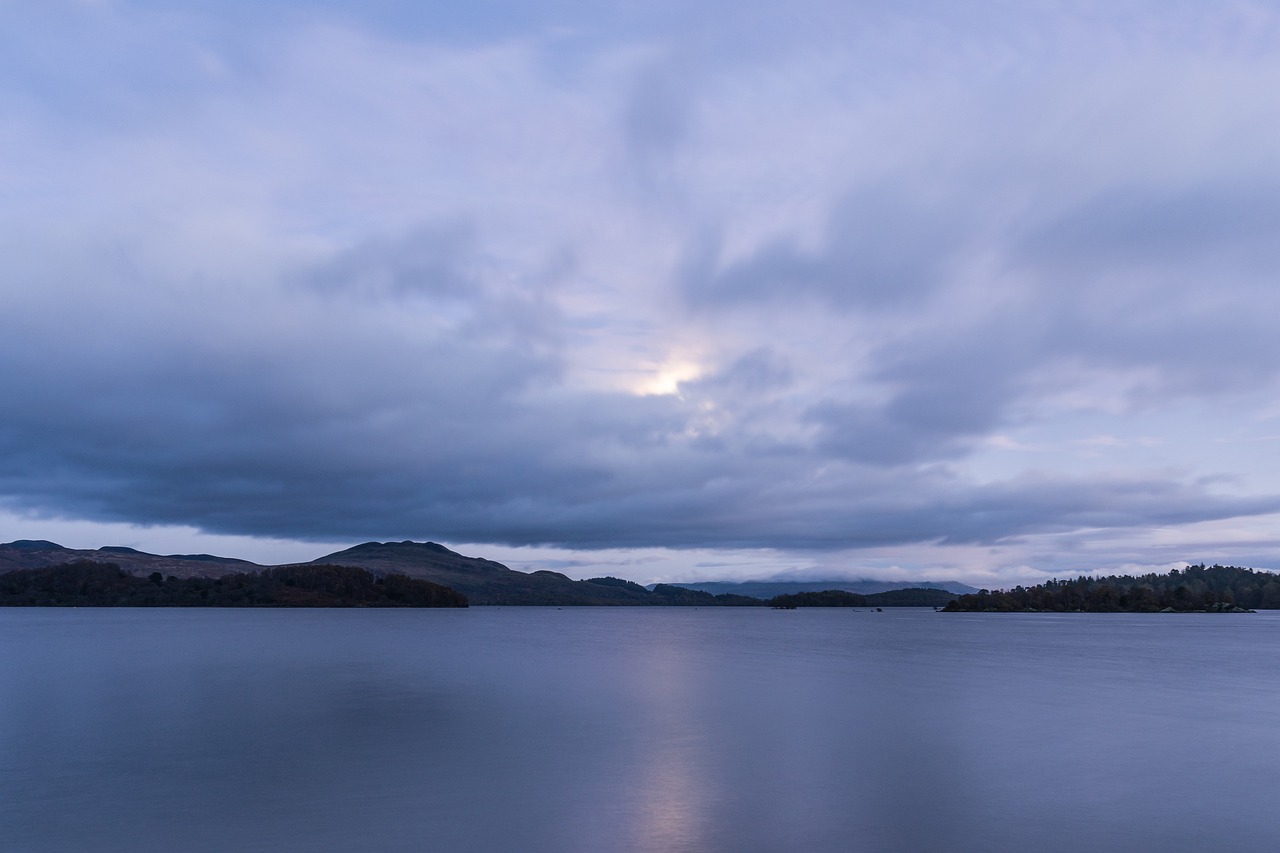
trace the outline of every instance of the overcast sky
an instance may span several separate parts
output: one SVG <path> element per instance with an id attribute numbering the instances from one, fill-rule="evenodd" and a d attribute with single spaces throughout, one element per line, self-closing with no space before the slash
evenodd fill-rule
<path id="1" fill-rule="evenodd" d="M 1203 560 L 1280 569 L 1280 20 L 1275 3 L 1131 2 L 523 2 L 11 0 L 0 8 L 0 539 L 47 538 L 75 547 L 122 544 L 164 553 L 208 551 L 270 562 L 306 559 L 365 540 L 430 539 L 519 567 L 654 580 L 759 577 L 780 573 L 965 580 L 990 587 L 1096 570 L 1147 571 Z"/>

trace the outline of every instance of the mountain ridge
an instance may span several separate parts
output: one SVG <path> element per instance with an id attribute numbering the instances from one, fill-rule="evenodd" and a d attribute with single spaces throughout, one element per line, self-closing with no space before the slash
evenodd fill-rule
<path id="1" fill-rule="evenodd" d="M 805 582 L 802 590 L 790 585 L 778 592 L 752 595 L 741 590 L 760 582 L 724 582 L 697 584 L 656 584 L 649 588 L 622 579 L 606 577 L 576 580 L 548 569 L 525 573 L 486 558 L 465 556 L 435 542 L 369 541 L 304 562 L 281 565 L 338 565 L 365 569 L 377 575 L 399 574 L 445 586 L 464 594 L 473 605 L 758 605 L 780 593 L 841 589 L 853 592 L 878 592 L 911 587 L 910 583 L 829 581 Z M 210 578 L 279 568 L 242 559 L 203 554 L 154 555 L 124 546 L 106 546 L 95 549 L 70 549 L 46 540 L 18 540 L 0 545 L 0 574 L 23 569 L 43 568 L 79 561 L 110 563 L 129 574 L 146 576 L 156 572 L 181 579 Z M 874 590 L 860 589 L 850 583 L 884 585 Z"/>
<path id="2" fill-rule="evenodd" d="M 156 555 L 123 546 L 107 546 L 95 549 L 71 549 L 46 540 L 16 540 L 12 542 L 0 544 L 0 574 L 18 570 L 45 568 L 75 561 L 89 561 L 115 564 L 128 573 L 135 575 L 147 575 L 158 570 L 162 575 L 181 578 L 204 577 L 215 578 L 230 574 L 269 568 L 246 560 L 208 555 Z"/>

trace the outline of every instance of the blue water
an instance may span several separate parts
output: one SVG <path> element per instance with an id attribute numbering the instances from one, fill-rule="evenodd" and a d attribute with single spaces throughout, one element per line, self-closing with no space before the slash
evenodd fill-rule
<path id="1" fill-rule="evenodd" d="M 465 611 L 0 609 L 0 849 L 7 851 L 653 851 L 1271 851 L 1280 848 L 1280 613 L 1226 615 L 940 614 L 929 611 L 888 611 L 650 608 L 475 608 Z"/>

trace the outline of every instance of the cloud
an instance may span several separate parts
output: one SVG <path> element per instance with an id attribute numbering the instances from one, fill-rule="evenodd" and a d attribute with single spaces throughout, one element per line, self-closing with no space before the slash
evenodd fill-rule
<path id="1" fill-rule="evenodd" d="M 821 244 L 811 251 L 799 246 L 794 238 L 776 237 L 756 249 L 750 256 L 724 265 L 717 263 L 718 246 L 704 242 L 693 250 L 698 254 L 686 261 L 687 277 L 683 285 L 690 303 L 705 310 L 738 304 L 789 304 L 811 298 L 843 310 L 867 310 L 917 304 L 942 284 L 949 255 L 957 249 L 957 228 L 938 212 L 903 198 L 901 192 L 884 187 L 863 187 L 848 192 L 830 212 Z"/>
<path id="2" fill-rule="evenodd" d="M 1206 275 L 1225 264 L 1235 272 L 1259 274 L 1275 261 L 1277 250 L 1271 237 L 1280 218 L 1280 208 L 1274 188 L 1259 185 L 1235 186 L 1229 184 L 1193 186 L 1110 186 L 1046 222 L 1039 223 L 1018 241 L 1017 253 L 1030 264 L 1047 266 L 1079 276 L 1097 276 L 1118 268 L 1130 273 L 1134 267 L 1176 271 L 1191 262 L 1197 275 Z"/>
<path id="3" fill-rule="evenodd" d="M 340 293 L 363 298 L 418 297 L 435 301 L 462 301 L 484 286 L 473 250 L 474 235 L 464 223 L 450 223 L 437 227 L 423 227 L 395 241 L 373 241 L 351 248 L 304 276 L 306 283 L 325 293 Z"/>
<path id="4" fill-rule="evenodd" d="M 741 355 L 724 368 L 712 374 L 681 384 L 682 390 L 694 394 L 708 393 L 751 396 L 786 389 L 794 383 L 795 375 L 791 365 L 787 359 L 767 346 L 761 346 Z"/>
<path id="5" fill-rule="evenodd" d="M 627 96 L 623 122 L 623 131 L 627 151 L 642 178 L 651 183 L 666 175 L 677 152 L 689 141 L 693 107 L 691 75 L 678 59 L 669 55 L 660 57 L 638 73 Z"/>
<path id="6" fill-rule="evenodd" d="M 1279 77 L 1273 16 L 1165 8 L 1154 31 L 1124 10 L 1018 10 L 961 16 L 935 4 L 810 4 L 796 15 L 756 3 L 686 21 L 669 5 L 641 11 L 556 5 L 497 23 L 488 16 L 353 8 L 121 4 L 41 13 L 39 43 L 4 54 L 0 137 L 23 169 L 0 166 L 1 397 L 0 496 L 9 512 L 138 525 L 186 525 L 210 534 L 311 539 L 421 538 L 571 549 L 762 549 L 801 565 L 798 555 L 893 554 L 895 571 L 926 571 L 934 553 L 974 568 L 991 548 L 1010 572 L 1053 560 L 1066 538 L 1107 543 L 1089 558 L 1139 563 L 1144 531 L 1260 519 L 1277 509 L 1280 470 L 1231 444 L 1206 450 L 1210 433 L 1252 448 L 1266 434 L 1280 367 L 1273 332 L 1278 125 L 1261 105 Z M 1080 442 L 1104 434 L 1115 440 L 1084 464 Z M 99 25 L 120 39 L 89 39 Z"/>

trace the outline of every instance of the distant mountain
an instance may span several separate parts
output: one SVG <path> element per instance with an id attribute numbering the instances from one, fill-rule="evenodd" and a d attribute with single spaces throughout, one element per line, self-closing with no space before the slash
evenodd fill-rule
<path id="1" fill-rule="evenodd" d="M 450 587 L 466 595 L 472 604 L 552 604 L 637 603 L 634 591 L 619 587 L 599 587 L 550 571 L 526 573 L 513 570 L 502 564 L 481 558 L 464 556 L 436 543 L 400 542 L 368 542 L 318 558 L 312 563 L 354 566 L 368 569 L 377 573 L 398 573 Z"/>
<path id="2" fill-rule="evenodd" d="M 19 540 L 0 545 L 0 573 L 18 570 L 43 568 L 83 560 L 117 565 L 131 575 L 148 575 L 155 572 L 180 578 L 213 577 L 258 570 L 264 567 L 249 561 L 203 554 L 161 556 L 117 546 L 94 549 L 70 549 L 46 540 Z"/>
<path id="3" fill-rule="evenodd" d="M 770 599 L 782 595 L 835 590 L 867 595 L 907 589 L 936 589 L 958 594 L 976 593 L 978 589 L 959 582 L 900 582 L 869 580 L 830 579 L 813 581 L 758 581 L 736 582 L 673 582 L 668 585 L 707 592 L 715 595 L 726 594 L 747 596 L 762 599 Z"/>
<path id="4" fill-rule="evenodd" d="M 673 587 L 650 590 L 632 582 L 611 577 L 577 581 L 554 571 L 519 572 L 494 561 L 461 555 L 437 543 L 399 542 L 369 542 L 327 555 L 303 565 L 335 565 L 365 569 L 377 576 L 399 574 L 455 589 L 476 605 L 759 605 L 756 599 L 706 593 Z M 112 564 L 132 576 L 149 576 L 157 571 L 164 578 L 219 578 L 250 572 L 264 573 L 272 568 L 248 561 L 204 554 L 160 556 L 118 546 L 89 549 L 70 549 L 46 540 L 22 540 L 0 545 L 0 574 L 58 566 L 83 561 Z"/>
<path id="5" fill-rule="evenodd" d="M 940 589 L 928 588 L 908 588 L 864 595 L 840 590 L 826 590 L 818 592 L 802 592 L 777 596 L 766 602 L 772 607 L 780 609 L 795 609 L 805 607 L 840 607 L 851 608 L 866 607 L 878 610 L 884 607 L 932 607 L 936 609 L 947 605 L 958 597 L 955 593 Z"/>
<path id="6" fill-rule="evenodd" d="M 474 605 L 759 605 L 780 594 L 837 589 L 862 594 L 872 594 L 913 586 L 960 592 L 977 591 L 958 583 L 895 584 L 890 582 L 837 580 L 794 582 L 781 581 L 730 583 L 661 584 L 646 588 L 627 580 L 607 577 L 576 581 L 555 571 L 520 572 L 488 559 L 465 556 L 435 542 L 368 542 L 314 559 L 309 565 L 337 565 L 367 569 L 377 576 L 399 574 L 456 589 Z M 145 577 L 157 572 L 166 578 L 216 578 L 248 572 L 260 572 L 271 568 L 248 561 L 205 554 L 157 555 L 118 545 L 94 549 L 70 549 L 46 540 L 20 540 L 0 545 L 0 573 L 43 568 L 81 561 L 115 564 L 128 574 Z"/>
<path id="7" fill-rule="evenodd" d="M 15 550 L 26 551 L 37 551 L 62 548 L 63 547 L 47 540 L 16 540 L 4 546 Z"/>
<path id="8" fill-rule="evenodd" d="M 560 573 L 544 570 L 528 573 L 516 571 L 502 564 L 481 558 L 464 556 L 436 543 L 398 542 L 369 542 L 321 557 L 312 562 L 361 567 L 379 573 L 395 572 L 450 587 L 464 594 L 473 605 L 579 605 L 760 604 L 750 599 L 732 596 L 717 598 L 714 594 L 671 587 L 650 590 L 632 582 L 610 577 L 576 581 Z"/>

